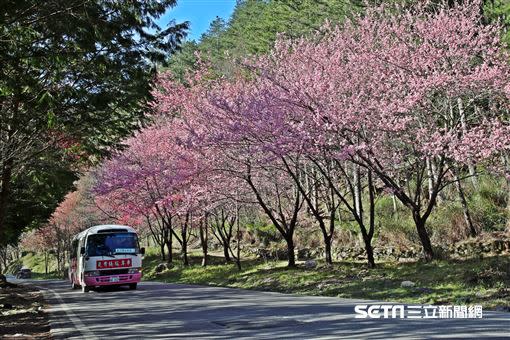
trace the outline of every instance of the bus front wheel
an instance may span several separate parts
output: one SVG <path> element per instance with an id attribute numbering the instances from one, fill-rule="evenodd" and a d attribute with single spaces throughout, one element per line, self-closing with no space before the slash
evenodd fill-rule
<path id="1" fill-rule="evenodd" d="M 131 283 L 133 284 L 129 284 L 129 289 L 132 290 L 136 290 L 137 288 L 137 283 Z"/>

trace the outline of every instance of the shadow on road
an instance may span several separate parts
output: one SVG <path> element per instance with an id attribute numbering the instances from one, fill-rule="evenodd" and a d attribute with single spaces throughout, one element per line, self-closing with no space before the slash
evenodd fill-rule
<path id="1" fill-rule="evenodd" d="M 400 337 L 405 338 L 429 338 L 446 337 L 469 338 L 506 337 L 510 324 L 510 313 L 486 313 L 485 319 L 429 319 L 425 320 L 399 319 L 354 319 L 354 306 L 357 301 L 336 298 L 296 296 L 276 293 L 251 291 L 227 288 L 153 283 L 148 282 L 140 285 L 138 290 L 132 291 L 125 287 L 110 287 L 84 294 L 70 289 L 61 282 L 47 281 L 44 285 L 59 292 L 66 304 L 87 328 L 100 338 L 214 338 L 254 338 L 258 339 L 339 337 L 346 338 L 365 338 L 384 339 Z M 66 311 L 56 306 L 53 312 L 57 318 L 66 318 Z"/>

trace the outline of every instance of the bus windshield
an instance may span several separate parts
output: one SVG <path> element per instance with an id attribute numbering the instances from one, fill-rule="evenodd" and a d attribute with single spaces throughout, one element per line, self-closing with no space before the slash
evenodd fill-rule
<path id="1" fill-rule="evenodd" d="M 106 233 L 104 234 L 97 234 L 89 235 L 87 239 L 87 247 L 86 251 L 89 256 L 109 256 L 117 254 L 137 254 L 139 251 L 137 236 L 135 233 Z"/>

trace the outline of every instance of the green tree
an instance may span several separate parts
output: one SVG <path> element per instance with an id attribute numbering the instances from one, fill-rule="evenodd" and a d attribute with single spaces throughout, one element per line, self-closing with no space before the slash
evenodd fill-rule
<path id="1" fill-rule="evenodd" d="M 15 243 L 22 232 L 26 229 L 36 228 L 45 223 L 47 219 L 69 191 L 73 188 L 73 184 L 77 178 L 76 174 L 72 170 L 72 160 L 67 158 L 62 152 L 51 152 L 47 153 L 43 153 L 24 166 L 23 171 L 16 172 L 11 181 L 11 196 L 16 198 L 8 201 L 7 208 L 9 212 L 4 222 L 5 232 L 3 241 L 6 243 Z"/>
<path id="2" fill-rule="evenodd" d="M 209 30 L 201 36 L 199 42 L 189 42 L 185 44 L 180 52 L 170 58 L 171 70 L 180 77 L 184 76 L 185 71 L 193 69 L 196 59 L 194 53 L 198 52 L 210 60 L 213 68 L 220 74 L 228 74 L 239 60 L 250 55 L 263 54 L 268 53 L 272 48 L 278 34 L 283 34 L 292 38 L 297 38 L 319 29 L 327 20 L 333 25 L 342 23 L 346 17 L 363 12 L 366 5 L 377 5 L 400 2 L 403 6 L 413 4 L 416 0 L 300 0 L 239 0 L 228 23 L 217 17 L 211 24 Z M 510 3 L 506 0 L 484 0 L 482 4 L 486 19 L 490 21 L 501 20 L 504 26 L 505 42 L 510 42 L 510 34 L 508 34 Z M 449 1 L 452 5 L 456 2 L 464 0 L 437 0 L 437 2 Z"/>
<path id="3" fill-rule="evenodd" d="M 503 30 L 503 36 L 502 40 L 508 47 L 510 44 L 510 30 L 509 32 L 510 24 L 510 1 L 506 0 L 484 0 L 484 13 L 486 17 L 489 22 L 494 22 L 499 21 L 502 26 Z"/>
<path id="4" fill-rule="evenodd" d="M 290 37 L 300 37 L 318 29 L 328 20 L 334 24 L 343 22 L 346 16 L 361 10 L 361 1 L 351 0 L 340 1 L 336 0 L 289 0 L 283 1 L 245 0 L 239 1 L 229 22 L 222 35 L 227 47 L 235 55 L 243 55 L 267 53 L 272 48 L 278 34 L 284 34 Z"/>
<path id="5" fill-rule="evenodd" d="M 8 208 L 15 206 L 14 181 L 26 180 L 27 164 L 33 164 L 35 160 L 63 149 L 71 149 L 77 154 L 102 155 L 122 137 L 130 133 L 143 121 L 144 104 L 149 97 L 150 83 L 157 65 L 165 63 L 166 56 L 174 51 L 184 37 L 187 23 L 172 24 L 162 29 L 154 21 L 175 4 L 175 0 L 116 1 L 104 0 L 50 0 L 46 1 L 28 0 L 3 0 L 0 4 L 0 242 L 7 243 L 7 223 L 13 216 Z"/>
<path id="6" fill-rule="evenodd" d="M 169 62 L 168 69 L 172 70 L 173 74 L 183 82 L 186 72 L 195 68 L 197 59 L 196 54 L 198 51 L 198 43 L 194 41 L 188 41 L 183 43 L 180 49 L 176 54 L 169 58 Z M 162 71 L 166 70 L 164 68 Z"/>

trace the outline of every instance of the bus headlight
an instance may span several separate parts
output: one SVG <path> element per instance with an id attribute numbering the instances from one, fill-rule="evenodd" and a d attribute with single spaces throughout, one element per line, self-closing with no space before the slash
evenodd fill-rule
<path id="1" fill-rule="evenodd" d="M 87 271 L 83 274 L 87 277 L 99 276 L 101 275 L 100 271 Z"/>
<path id="2" fill-rule="evenodd" d="M 128 270 L 128 274 L 134 274 L 139 273 L 140 269 L 141 268 L 131 268 Z"/>

